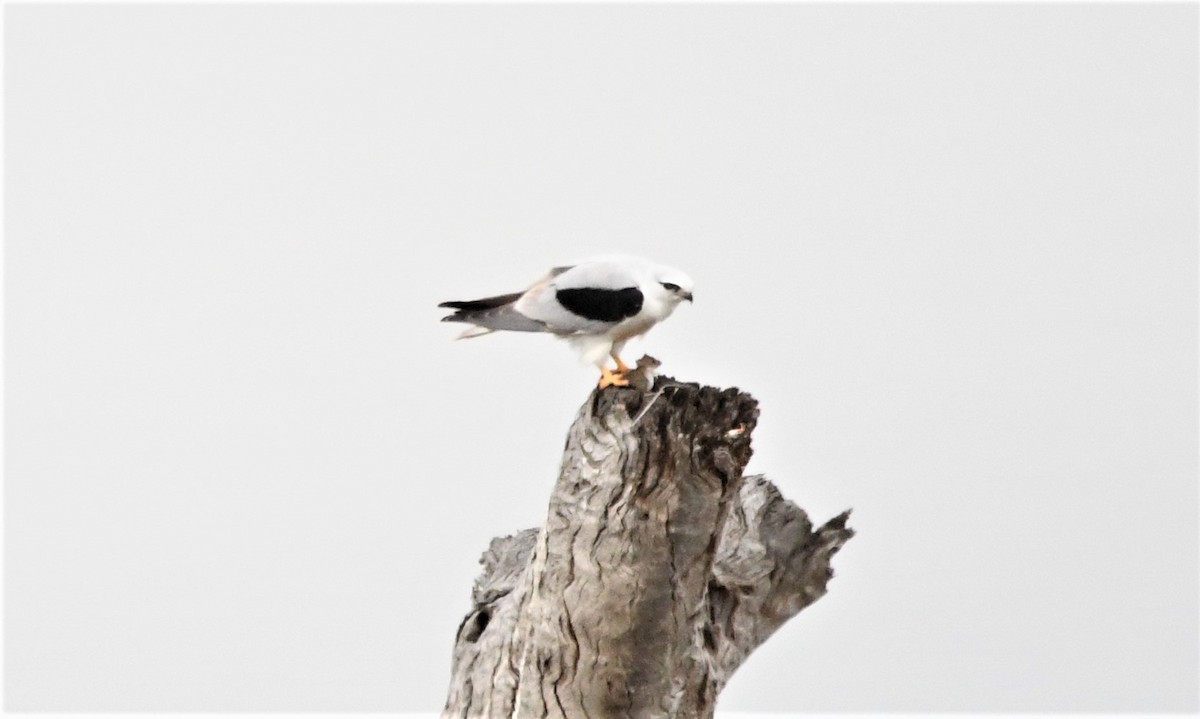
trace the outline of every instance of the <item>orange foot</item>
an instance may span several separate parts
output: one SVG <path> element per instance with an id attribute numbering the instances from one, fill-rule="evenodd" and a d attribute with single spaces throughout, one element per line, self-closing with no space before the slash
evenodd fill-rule
<path id="1" fill-rule="evenodd" d="M 617 364 L 616 374 L 623 376 L 629 372 L 630 368 L 626 366 L 619 356 L 618 357 L 615 353 L 610 355 Z"/>
<path id="2" fill-rule="evenodd" d="M 602 365 L 601 369 L 602 375 L 599 384 L 599 388 L 603 389 L 610 386 L 615 386 L 622 387 L 629 386 L 629 380 L 624 376 L 624 372 L 620 370 L 615 373 Z M 624 370 L 628 370 L 627 366 Z"/>

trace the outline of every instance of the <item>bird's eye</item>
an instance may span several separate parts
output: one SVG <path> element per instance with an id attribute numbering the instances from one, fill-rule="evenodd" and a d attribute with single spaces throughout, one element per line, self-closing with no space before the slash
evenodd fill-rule
<path id="1" fill-rule="evenodd" d="M 661 284 L 666 290 L 674 292 L 680 290 L 680 286 L 676 284 L 667 282 L 663 282 L 659 284 Z"/>

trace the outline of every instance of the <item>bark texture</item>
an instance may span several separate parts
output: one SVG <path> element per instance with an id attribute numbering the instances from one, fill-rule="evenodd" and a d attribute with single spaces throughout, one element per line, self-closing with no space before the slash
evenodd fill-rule
<path id="1" fill-rule="evenodd" d="M 681 719 L 712 717 L 718 693 L 745 658 L 788 619 L 826 593 L 832 555 L 853 535 L 845 512 L 814 530 L 805 513 L 761 476 L 742 477 L 758 413 L 755 399 L 735 389 L 720 390 L 660 377 L 651 383 L 647 371 L 631 387 L 596 390 L 581 409 L 569 432 L 561 470 L 544 526 L 493 540 L 481 561 L 484 568 L 473 589 L 472 606 L 457 633 L 449 695 L 443 717 L 499 719 L 511 717 Z M 646 357 L 639 366 L 650 371 L 657 363 Z"/>

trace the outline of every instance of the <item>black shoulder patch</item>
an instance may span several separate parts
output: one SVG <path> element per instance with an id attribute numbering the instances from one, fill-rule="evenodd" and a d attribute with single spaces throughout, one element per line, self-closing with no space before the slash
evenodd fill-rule
<path id="1" fill-rule="evenodd" d="M 643 294 L 636 286 L 618 289 L 580 288 L 556 289 L 556 297 L 560 304 L 574 314 L 590 320 L 609 322 L 616 322 L 637 315 L 643 304 Z"/>

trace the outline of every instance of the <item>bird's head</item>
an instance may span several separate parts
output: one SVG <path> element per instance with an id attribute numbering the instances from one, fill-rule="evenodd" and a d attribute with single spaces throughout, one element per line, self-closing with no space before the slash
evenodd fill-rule
<path id="1" fill-rule="evenodd" d="M 691 278 L 682 272 L 673 268 L 661 267 L 655 270 L 650 290 L 658 300 L 667 306 L 672 308 L 685 300 L 689 302 L 693 302 L 693 290 L 694 284 Z"/>

